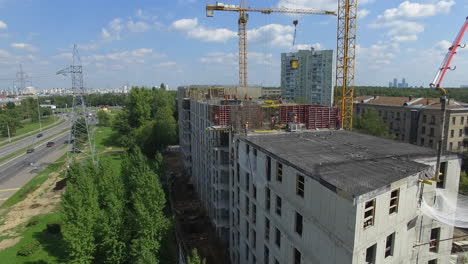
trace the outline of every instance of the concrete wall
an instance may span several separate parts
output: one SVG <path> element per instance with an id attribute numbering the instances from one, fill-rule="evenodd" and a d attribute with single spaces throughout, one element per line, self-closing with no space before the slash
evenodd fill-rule
<path id="1" fill-rule="evenodd" d="M 442 263 L 446 263 L 451 249 L 451 242 L 440 242 L 438 253 L 429 252 L 429 245 L 413 248 L 414 244 L 428 243 L 432 227 L 441 227 L 440 238 L 452 237 L 453 228 L 437 222 L 421 214 L 419 210 L 419 174 L 408 177 L 379 190 L 363 195 L 352 200 L 330 190 L 312 178 L 305 176 L 305 194 L 303 198 L 296 194 L 296 180 L 297 170 L 283 163 L 283 173 L 282 182 L 276 181 L 276 168 L 277 160 L 271 155 L 271 180 L 268 182 L 266 175 L 267 154 L 258 149 L 255 158 L 253 145 L 249 147 L 248 155 L 246 141 L 240 140 L 237 148 L 236 137 L 234 137 L 231 149 L 233 161 L 231 166 L 230 187 L 231 191 L 230 200 L 231 220 L 230 251 L 232 263 L 253 263 L 253 258 L 259 263 L 263 263 L 265 253 L 263 249 L 268 248 L 270 264 L 277 260 L 281 263 L 293 263 L 294 249 L 300 250 L 302 257 L 302 263 L 365 263 L 367 248 L 377 243 L 376 263 L 423 263 L 436 258 Z M 453 190 L 458 189 L 458 177 L 460 170 L 460 161 L 454 156 L 442 158 L 448 160 L 446 188 Z M 375 221 L 373 226 L 364 229 L 363 222 L 365 201 L 376 199 Z M 391 191 L 399 189 L 398 213 L 389 214 Z M 392 256 L 385 257 L 386 238 L 395 232 L 395 240 Z M 295 232 L 295 215 L 296 211 L 303 216 L 303 232 L 302 237 Z M 435 186 L 425 186 L 424 195 L 426 199 L 433 199 Z M 282 197 L 281 216 L 275 214 L 276 196 Z M 281 247 L 275 245 L 275 228 L 281 231 Z M 270 223 L 269 241 L 265 240 L 265 223 L 267 218 Z M 435 166 L 434 158 L 416 160 L 422 163 Z M 267 209 L 265 197 L 267 187 L 270 191 L 270 210 Z M 253 221 L 253 207 L 256 207 L 256 217 Z M 239 164 L 239 177 L 237 177 L 237 164 Z M 254 195 L 253 188 L 256 188 L 256 199 Z M 252 235 L 256 235 L 254 243 Z"/>
<path id="2" fill-rule="evenodd" d="M 254 256 L 259 263 L 264 263 L 264 247 L 268 247 L 269 251 L 270 263 L 274 263 L 275 259 L 282 263 L 293 263 L 294 251 L 295 247 L 302 255 L 302 263 L 351 263 L 354 238 L 355 217 L 356 211 L 352 201 L 337 195 L 313 179 L 305 176 L 305 194 L 303 198 L 296 194 L 296 169 L 283 164 L 283 179 L 281 183 L 276 180 L 276 161 L 272 156 L 272 165 L 271 181 L 266 181 L 266 172 L 267 154 L 257 149 L 256 166 L 251 166 L 254 162 L 253 147 L 250 147 L 250 165 L 247 156 L 245 142 L 241 141 L 238 150 L 240 159 L 235 159 L 234 164 L 239 163 L 240 172 L 239 183 L 236 175 L 231 176 L 230 186 L 234 191 L 230 201 L 231 207 L 231 233 L 231 260 L 235 263 L 251 263 Z M 302 237 L 295 232 L 295 212 L 300 213 L 303 217 L 303 232 Z M 281 216 L 275 213 L 276 196 L 282 197 Z M 265 241 L 265 218 L 270 220 L 270 241 Z M 281 231 L 281 247 L 277 247 L 275 243 L 275 227 Z M 266 209 L 265 198 L 266 187 L 270 189 L 270 210 Z M 246 173 L 251 174 L 249 191 L 246 190 Z M 256 234 L 256 248 L 254 248 L 251 239 L 253 229 Z M 252 219 L 252 209 L 255 204 L 256 210 L 256 224 Z M 257 200 L 253 196 L 253 183 L 256 183 L 257 193 Z M 247 215 L 245 197 L 249 197 L 249 215 Z M 240 225 L 236 225 L 238 209 L 240 214 Z M 249 239 L 247 239 L 246 220 L 249 224 Z M 237 204 L 237 190 L 238 186 L 240 199 Z M 239 231 L 239 247 L 237 247 L 237 235 Z M 231 170 L 236 174 L 236 164 Z M 247 244 L 248 250 L 244 249 Z M 248 261 L 246 254 L 249 254 Z"/>
<path id="3" fill-rule="evenodd" d="M 229 195 L 228 176 L 229 178 L 228 165 L 229 160 L 228 153 L 228 141 L 223 142 L 220 132 L 210 131 L 205 128 L 212 127 L 214 123 L 209 116 L 209 104 L 202 101 L 190 100 L 184 100 L 185 93 L 183 88 L 179 88 L 179 137 L 184 160 L 184 165 L 187 171 L 192 177 L 192 181 L 197 192 L 210 218 L 216 229 L 218 237 L 224 242 L 228 243 L 229 227 Z"/>
<path id="4" fill-rule="evenodd" d="M 366 255 L 366 250 L 373 245 L 377 244 L 376 263 L 426 263 L 430 260 L 437 259 L 439 263 L 448 263 L 451 250 L 451 241 L 444 241 L 439 243 L 439 248 L 437 253 L 430 252 L 428 244 L 421 246 L 414 247 L 414 245 L 424 244 L 430 242 L 430 235 L 433 228 L 441 227 L 440 239 L 449 238 L 453 236 L 453 227 L 441 223 L 421 214 L 419 207 L 419 192 L 421 184 L 417 182 L 418 174 L 412 177 L 403 179 L 393 184 L 384 190 L 364 195 L 356 199 L 357 205 L 357 213 L 355 245 L 353 256 L 353 263 L 365 263 Z M 456 192 L 458 191 L 459 176 L 461 163 L 459 159 L 454 156 L 442 158 L 442 160 L 448 162 L 446 174 L 446 182 L 443 188 Z M 365 202 L 376 199 L 376 208 L 374 225 L 370 227 L 364 228 L 363 223 Z M 400 189 L 399 202 L 399 208 L 397 213 L 389 214 L 390 196 L 391 192 L 396 189 Z M 395 232 L 395 239 L 393 255 L 385 258 L 386 237 Z M 434 200 L 436 184 L 431 185 L 424 185 L 424 199 L 429 202 Z M 430 159 L 419 159 L 415 161 L 435 167 L 435 158 Z M 409 224 L 413 221 L 414 225 Z"/>

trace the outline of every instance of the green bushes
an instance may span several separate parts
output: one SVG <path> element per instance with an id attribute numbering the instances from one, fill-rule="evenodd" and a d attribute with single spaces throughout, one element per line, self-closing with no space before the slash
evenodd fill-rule
<path id="1" fill-rule="evenodd" d="M 33 254 L 39 250 L 41 246 L 39 242 L 36 240 L 32 240 L 32 241 L 24 245 L 18 250 L 17 255 L 20 256 L 29 256 Z"/>

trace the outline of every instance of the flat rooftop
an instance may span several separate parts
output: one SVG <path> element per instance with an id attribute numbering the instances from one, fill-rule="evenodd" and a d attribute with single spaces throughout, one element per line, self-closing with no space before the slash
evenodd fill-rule
<path id="1" fill-rule="evenodd" d="M 302 173 L 315 179 L 333 191 L 339 190 L 355 197 L 387 186 L 394 182 L 420 172 L 429 170 L 430 166 L 413 161 L 418 158 L 431 158 L 437 156 L 434 150 L 396 141 L 348 131 L 317 131 L 294 133 L 285 133 L 241 136 L 241 138 L 257 148 L 262 150 L 284 163 L 295 168 Z"/>

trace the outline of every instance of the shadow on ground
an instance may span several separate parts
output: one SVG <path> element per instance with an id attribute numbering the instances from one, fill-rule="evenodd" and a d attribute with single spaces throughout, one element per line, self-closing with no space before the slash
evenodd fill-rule
<path id="1" fill-rule="evenodd" d="M 49 233 L 48 228 L 44 228 L 41 232 L 34 233 L 33 237 L 38 241 L 39 241 L 44 250 L 51 256 L 55 257 L 58 263 L 66 263 L 66 248 L 61 233 Z M 25 263 L 28 264 L 45 264 L 48 262 L 41 260 Z"/>

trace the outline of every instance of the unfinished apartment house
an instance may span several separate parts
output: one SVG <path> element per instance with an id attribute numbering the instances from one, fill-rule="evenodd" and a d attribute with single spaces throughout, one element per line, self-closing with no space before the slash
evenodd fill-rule
<path id="1" fill-rule="evenodd" d="M 452 237 L 453 227 L 442 224 L 419 212 L 421 191 L 425 201 L 434 201 L 435 188 L 457 191 L 461 162 L 455 154 L 442 157 L 441 182 L 429 184 L 420 182 L 433 176 L 436 159 L 435 150 L 347 131 L 310 131 L 295 133 L 284 132 L 263 134 L 233 135 L 230 147 L 230 176 L 229 180 L 230 200 L 230 255 L 232 263 L 311 264 L 416 263 L 422 264 L 449 263 L 451 241 L 438 241 Z"/>
<path id="2" fill-rule="evenodd" d="M 377 96 L 362 96 L 355 99 L 355 114 L 360 115 L 365 114 L 368 109 L 374 109 L 382 119 L 384 123 L 388 125 L 390 134 L 398 140 L 409 143 L 432 148 L 437 150 L 437 144 L 441 131 L 441 116 L 440 103 L 438 98 L 389 97 Z M 460 153 L 468 150 L 468 104 L 450 100 L 447 106 L 447 114 L 445 136 L 447 140 L 445 148 L 446 150 Z"/>
<path id="3" fill-rule="evenodd" d="M 216 228 L 218 237 L 227 244 L 229 240 L 229 187 L 229 157 L 230 135 L 237 133 L 245 133 L 247 128 L 248 133 L 255 133 L 255 130 L 272 130 L 284 128 L 291 117 L 296 116 L 298 124 L 296 130 L 309 129 L 335 128 L 338 111 L 335 107 L 304 105 L 291 105 L 267 104 L 257 99 L 262 96 L 261 88 L 244 88 L 209 86 L 188 86 L 178 88 L 179 137 L 185 169 L 191 175 L 193 184 L 212 222 Z"/>

